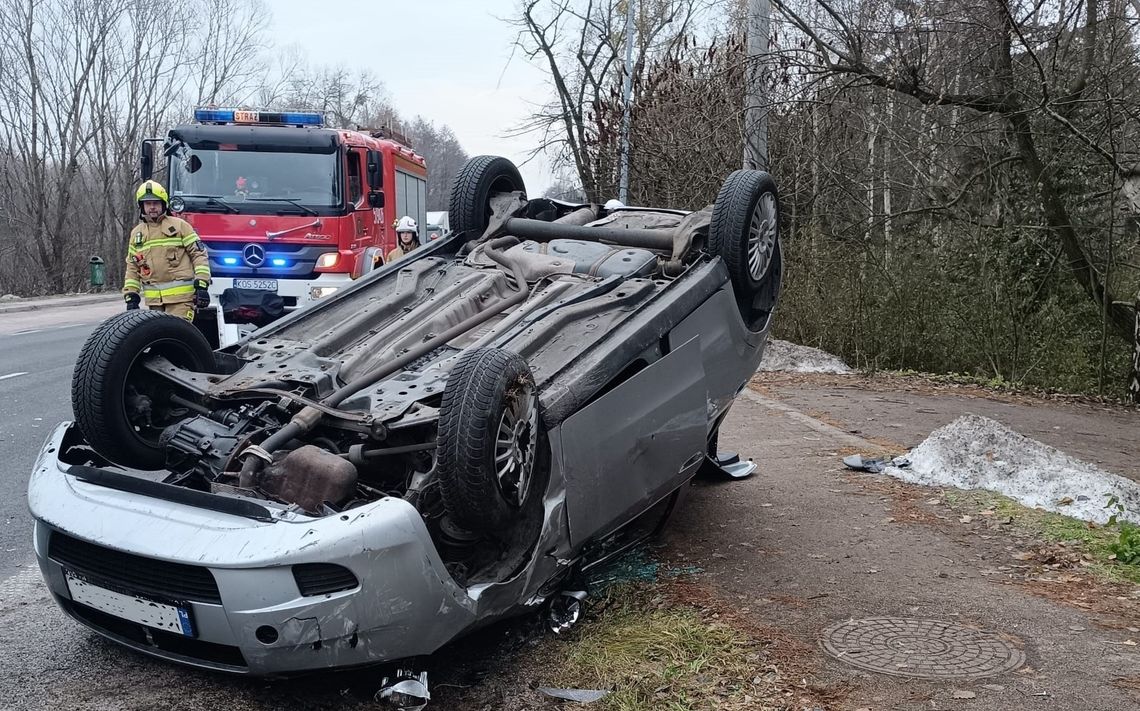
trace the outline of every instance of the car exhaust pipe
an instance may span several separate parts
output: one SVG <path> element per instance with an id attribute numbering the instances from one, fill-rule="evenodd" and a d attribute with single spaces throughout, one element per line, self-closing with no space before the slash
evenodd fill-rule
<path id="1" fill-rule="evenodd" d="M 577 239 L 585 241 L 608 243 L 620 246 L 649 249 L 672 252 L 674 243 L 673 230 L 664 230 L 641 228 L 601 227 L 587 227 L 574 224 L 549 222 L 520 218 L 507 218 L 503 224 L 504 232 L 515 237 L 543 242 L 547 242 L 556 239 Z"/>

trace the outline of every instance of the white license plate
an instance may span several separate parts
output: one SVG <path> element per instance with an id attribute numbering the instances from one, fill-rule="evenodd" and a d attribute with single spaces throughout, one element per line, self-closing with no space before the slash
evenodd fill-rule
<path id="1" fill-rule="evenodd" d="M 179 606 L 162 603 L 138 596 L 125 594 L 101 587 L 71 573 L 65 570 L 65 576 L 71 597 L 73 601 L 115 616 L 150 627 L 194 638 L 195 632 L 189 609 Z"/>
<path id="2" fill-rule="evenodd" d="M 278 288 L 278 279 L 263 279 L 241 278 L 239 279 L 234 279 L 233 284 L 235 288 L 242 289 L 264 290 L 276 292 Z"/>

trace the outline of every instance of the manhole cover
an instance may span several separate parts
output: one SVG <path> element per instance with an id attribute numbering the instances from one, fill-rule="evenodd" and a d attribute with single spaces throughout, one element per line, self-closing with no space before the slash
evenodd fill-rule
<path id="1" fill-rule="evenodd" d="M 870 618 L 859 620 L 849 620 L 826 628 L 820 642 L 826 652 L 838 659 L 859 668 L 889 675 L 934 679 L 974 679 L 1007 673 L 1020 667 L 1025 662 L 1024 653 L 997 635 L 951 623 L 933 620 L 890 618 Z"/>

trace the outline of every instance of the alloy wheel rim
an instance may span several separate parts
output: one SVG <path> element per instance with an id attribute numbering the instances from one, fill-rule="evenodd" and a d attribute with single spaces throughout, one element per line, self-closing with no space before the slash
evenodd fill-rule
<path id="1" fill-rule="evenodd" d="M 520 506 L 526 501 L 533 473 L 538 434 L 538 412 L 535 400 L 535 389 L 531 383 L 518 389 L 509 400 L 500 419 L 496 434 L 494 463 L 497 483 L 505 499 L 514 506 Z"/>
<path id="2" fill-rule="evenodd" d="M 771 262 L 777 236 L 777 213 L 774 193 L 766 192 L 760 196 L 753 210 L 748 234 L 747 255 L 750 274 L 754 281 L 759 281 L 766 275 Z"/>

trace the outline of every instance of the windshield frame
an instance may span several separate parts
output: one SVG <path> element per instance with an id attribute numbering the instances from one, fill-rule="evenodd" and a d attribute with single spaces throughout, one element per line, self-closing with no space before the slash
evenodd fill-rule
<path id="1" fill-rule="evenodd" d="M 352 211 L 346 202 L 345 185 L 345 162 L 344 147 L 339 144 L 333 152 L 301 150 L 289 147 L 273 147 L 259 146 L 255 149 L 240 145 L 233 149 L 224 149 L 204 146 L 194 147 L 182 141 L 174 141 L 168 149 L 168 179 L 171 198 L 178 197 L 184 201 L 183 213 L 220 213 L 216 205 L 210 203 L 211 198 L 223 201 L 235 211 L 225 210 L 223 214 L 290 216 L 309 218 L 313 216 L 343 216 Z M 286 153 L 300 155 L 324 155 L 334 162 L 333 204 L 316 204 L 282 196 L 268 195 L 259 195 L 257 199 L 242 200 L 233 194 L 206 195 L 182 189 L 179 179 L 185 176 L 185 170 L 178 165 L 184 156 L 191 154 L 204 154 L 212 151 L 266 154 L 271 153 Z"/>

